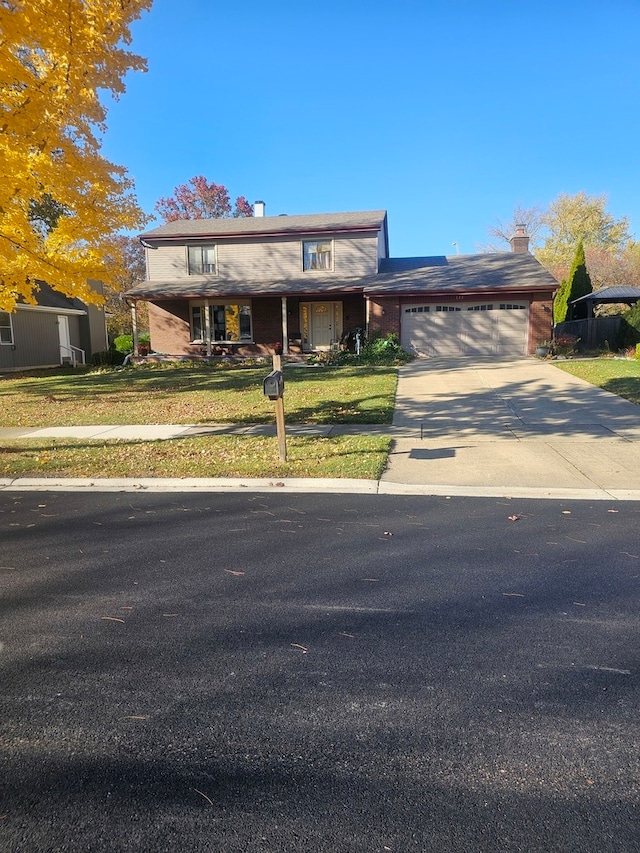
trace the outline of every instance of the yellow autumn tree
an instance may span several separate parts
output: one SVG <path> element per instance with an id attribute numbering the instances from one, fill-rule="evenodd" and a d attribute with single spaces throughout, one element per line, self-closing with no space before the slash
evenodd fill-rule
<path id="1" fill-rule="evenodd" d="M 146 220 L 134 197 L 132 184 L 124 168 L 111 163 L 101 155 L 101 136 L 105 130 L 106 109 L 99 96 L 110 93 L 116 98 L 124 92 L 124 77 L 129 70 L 146 70 L 145 60 L 129 51 L 131 23 L 152 6 L 152 0 L 0 0 L 0 310 L 12 310 L 20 299 L 32 303 L 40 280 L 69 296 L 92 302 L 100 300 L 86 282 L 95 278 L 109 283 L 113 248 L 108 242 L 118 231 L 142 228 Z"/>

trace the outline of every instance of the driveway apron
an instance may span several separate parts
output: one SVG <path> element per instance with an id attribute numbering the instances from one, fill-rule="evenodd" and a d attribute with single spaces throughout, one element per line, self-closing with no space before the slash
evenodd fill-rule
<path id="1" fill-rule="evenodd" d="M 555 366 L 553 362 L 529 358 L 509 360 L 449 359 L 419 359 L 400 369 L 394 420 L 394 444 L 383 479 L 383 483 L 555 489 L 602 489 L 621 492 L 640 489 L 640 407 L 574 377 Z"/>

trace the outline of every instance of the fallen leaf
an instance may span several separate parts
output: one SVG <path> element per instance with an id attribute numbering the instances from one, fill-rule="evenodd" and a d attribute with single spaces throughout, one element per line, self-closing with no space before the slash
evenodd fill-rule
<path id="1" fill-rule="evenodd" d="M 507 519 L 513 522 L 517 521 L 521 519 L 521 516 L 519 515 L 510 515 Z"/>
<path id="2" fill-rule="evenodd" d="M 224 569 L 223 571 L 227 573 L 231 574 L 235 576 L 242 576 L 246 573 L 244 571 L 240 571 L 234 570 Z"/>

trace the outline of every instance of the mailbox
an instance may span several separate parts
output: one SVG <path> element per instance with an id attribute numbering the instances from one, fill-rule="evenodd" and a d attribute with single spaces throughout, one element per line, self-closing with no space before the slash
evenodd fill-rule
<path id="1" fill-rule="evenodd" d="M 282 397 L 284 392 L 284 379 L 283 372 L 278 370 L 274 370 L 265 377 L 263 381 L 263 393 L 271 399 L 277 399 Z"/>

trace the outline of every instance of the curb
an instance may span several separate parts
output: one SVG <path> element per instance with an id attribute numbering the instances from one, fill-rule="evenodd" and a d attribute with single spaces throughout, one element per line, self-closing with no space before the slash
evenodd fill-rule
<path id="1" fill-rule="evenodd" d="M 581 489 L 526 487 L 488 487 L 404 484 L 384 481 L 349 479 L 319 479 L 285 478 L 280 479 L 200 478 L 173 479 L 167 478 L 75 479 L 71 478 L 0 478 L 0 491 L 104 492 L 197 493 L 227 493 L 234 491 L 331 494 L 366 494 L 382 496 L 459 497 L 548 500 L 633 501 L 640 502 L 640 490 L 628 489 L 609 490 L 594 488 Z"/>

